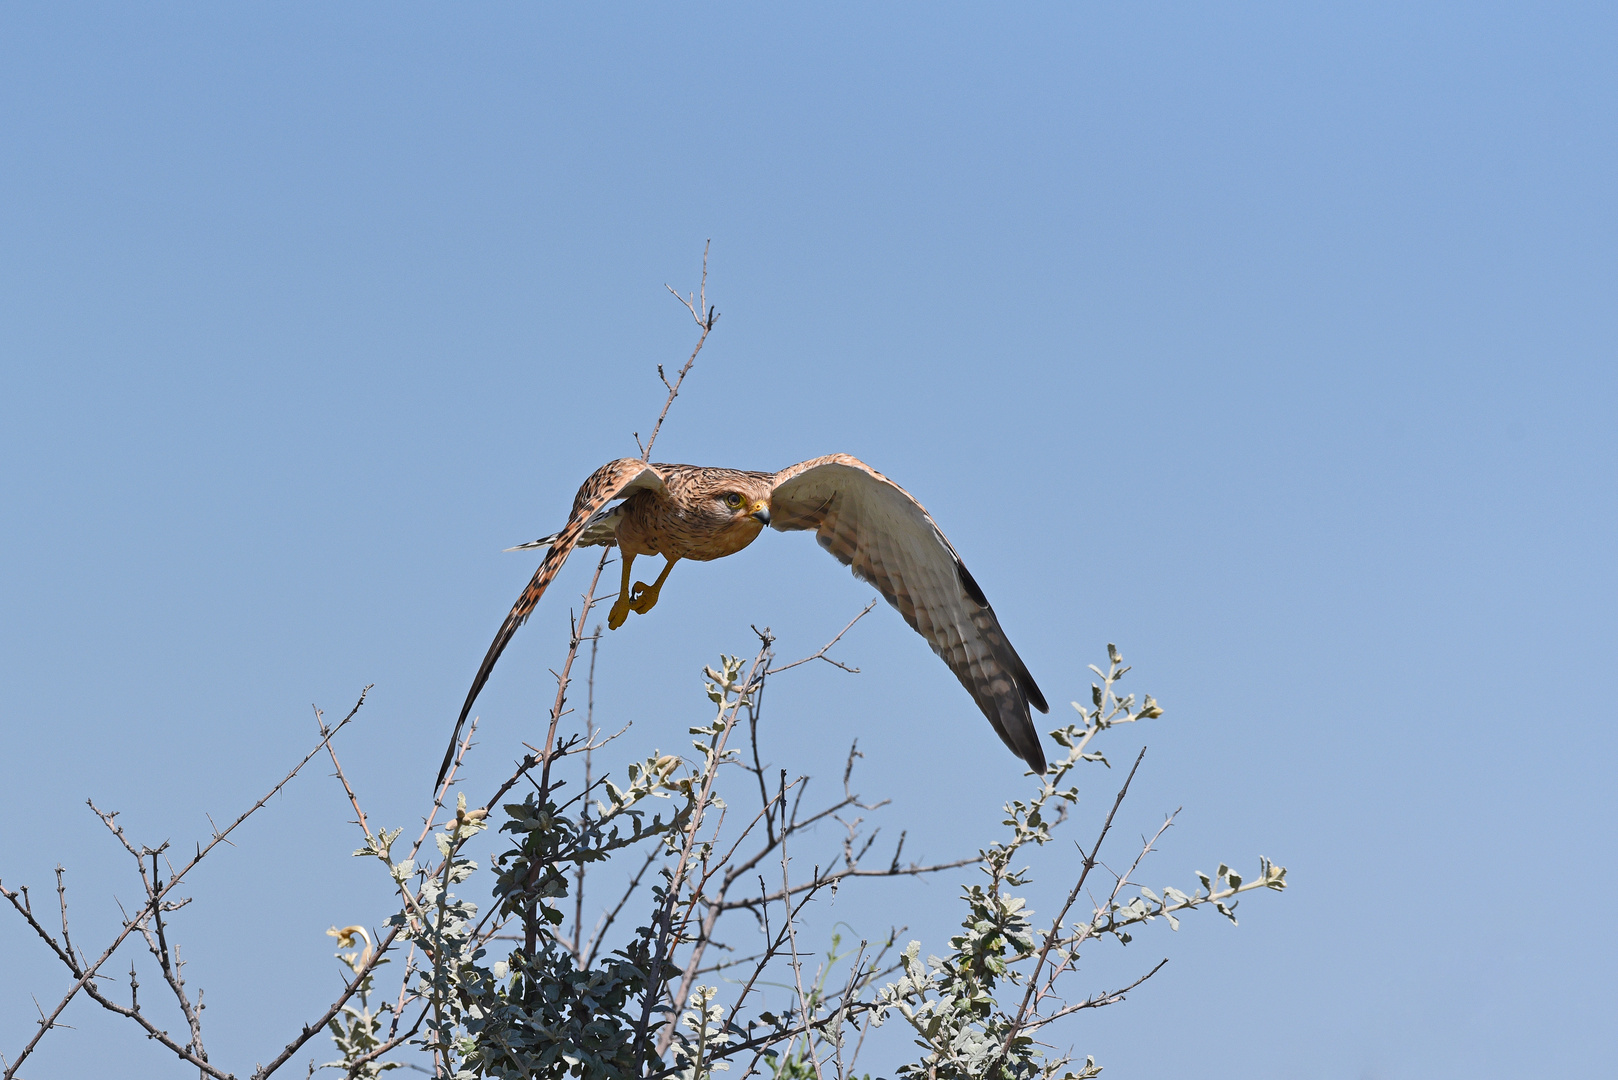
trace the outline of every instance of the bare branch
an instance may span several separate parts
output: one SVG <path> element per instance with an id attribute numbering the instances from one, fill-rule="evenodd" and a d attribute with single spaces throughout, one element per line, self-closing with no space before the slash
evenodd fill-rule
<path id="1" fill-rule="evenodd" d="M 718 312 L 706 302 L 706 281 L 709 248 L 711 244 L 711 240 L 705 242 L 701 284 L 698 295 L 690 299 L 683 297 L 669 286 L 665 286 L 690 312 L 702 331 L 690 356 L 671 384 L 659 366 L 659 376 L 668 389 L 668 396 L 650 435 L 641 450 L 641 460 L 649 462 L 652 447 L 670 407 L 677 396 L 683 380 L 690 371 L 718 317 Z M 636 437 L 639 446 L 638 433 Z"/>
<path id="2" fill-rule="evenodd" d="M 802 965 L 795 937 L 795 913 L 789 908 L 785 924 L 790 952 L 790 962 L 800 1006 L 800 1015 L 807 1020 L 815 1015 L 803 988 Z M 791 893 L 786 825 L 783 821 L 781 845 L 782 896 L 787 898 Z M 814 1051 L 813 1041 L 806 1038 L 805 1048 L 817 1080 L 824 1080 L 819 1060 Z M 780 800 L 784 807 L 785 799 L 785 770 L 780 773 Z M 817 867 L 812 877 L 817 880 L 820 875 Z M 785 1052 L 790 1053 L 790 1041 Z"/>
<path id="3" fill-rule="evenodd" d="M 922 866 L 914 864 L 896 869 L 888 868 L 877 870 L 843 869 L 834 871 L 818 872 L 813 880 L 793 885 L 789 889 L 771 893 L 767 896 L 723 902 L 722 911 L 757 907 L 760 903 L 774 902 L 811 889 L 817 889 L 849 878 L 918 876 L 976 864 L 979 860 L 975 857 Z"/>
<path id="4" fill-rule="evenodd" d="M 1056 981 L 1073 966 L 1076 960 L 1076 950 L 1072 948 L 1090 937 L 1093 931 L 1088 923 L 1078 934 L 1061 942 L 1067 951 L 1050 970 L 1042 987 L 1036 992 L 1033 1011 L 1036 1015 L 1043 999 L 1053 993 Z M 1148 853 L 1155 851 L 1155 844 L 1173 823 L 1179 812 L 1178 808 L 1174 813 L 1167 816 L 1164 822 L 1150 838 L 1145 840 L 1130 867 L 1124 874 L 1118 876 L 1108 901 L 1109 909 Z"/>
<path id="5" fill-rule="evenodd" d="M 863 609 L 833 638 L 813 654 L 788 664 L 772 669 L 765 674 L 777 674 L 817 659 L 824 660 L 834 666 L 851 673 L 858 673 L 860 668 L 851 667 L 829 658 L 826 654 L 850 629 L 876 606 L 878 599 L 874 599 Z"/>
<path id="6" fill-rule="evenodd" d="M 86 994 L 109 1011 L 133 1020 L 147 1033 L 148 1038 L 159 1043 L 205 1075 L 220 1080 L 235 1080 L 234 1075 L 211 1065 L 200 1051 L 194 1051 L 191 1046 L 182 1046 L 157 1026 L 139 1010 L 136 1000 L 137 984 L 132 964 L 131 971 L 131 1006 L 125 1007 L 105 997 L 91 980 L 85 986 Z"/>
<path id="7" fill-rule="evenodd" d="M 191 1038 L 186 1048 L 204 1063 L 209 1060 L 202 1043 L 200 1013 L 189 1000 L 184 989 L 184 981 L 176 949 L 172 964 L 162 920 L 163 904 L 154 898 L 161 887 L 157 865 L 158 852 L 152 852 L 152 874 L 149 880 L 142 874 L 153 916 L 156 934 L 145 924 L 140 929 L 149 949 L 157 960 L 166 981 L 174 994 L 191 1033 Z"/>
<path id="8" fill-rule="evenodd" d="M 119 933 L 95 961 L 76 973 L 77 979 L 49 1015 L 41 1017 L 39 1029 L 0 1076 L 0 1080 L 13 1080 L 19 1067 L 33 1052 L 46 1031 L 57 1024 L 58 1018 L 76 996 L 96 975 L 100 968 L 116 951 L 132 932 L 145 922 L 152 912 L 188 873 L 245 821 L 265 805 L 344 727 L 357 715 L 371 686 L 367 685 L 352 710 L 275 785 L 222 831 L 216 831 L 206 846 L 199 846 L 194 857 L 171 875 L 168 883 L 155 893 L 151 902 L 133 917 L 126 919 Z M 127 848 L 131 847 L 111 821 L 116 815 L 105 815 L 96 810 Z"/>
<path id="9" fill-rule="evenodd" d="M 587 677 L 587 698 L 585 723 L 586 739 L 584 761 L 584 774 L 583 795 L 587 796 L 592 784 L 592 759 L 590 742 L 593 738 L 594 728 L 593 718 L 596 664 L 602 633 L 600 623 L 590 637 L 591 646 L 589 667 Z M 575 910 L 571 950 L 576 960 L 580 957 L 583 944 L 583 915 L 586 869 L 585 860 L 580 860 L 576 866 L 575 895 Z M 590 804 L 587 797 L 581 798 L 580 823 L 581 832 L 588 828 Z"/>
<path id="10" fill-rule="evenodd" d="M 561 671 L 557 676 L 557 690 L 551 712 L 545 745 L 539 756 L 542 768 L 540 787 L 541 802 L 548 800 L 551 788 L 550 777 L 557 728 L 564 713 L 572 666 L 584 637 L 583 630 L 595 599 L 595 591 L 612 549 L 604 549 L 589 586 L 583 595 L 580 613 L 572 621 L 568 651 Z M 525 934 L 524 954 L 534 956 L 539 928 L 536 914 L 538 901 L 533 899 L 524 914 Z M 542 862 L 536 860 L 530 869 L 526 884 L 535 885 L 543 866 Z"/>
<path id="11" fill-rule="evenodd" d="M 263 1080 L 275 1072 L 312 1037 L 319 1034 L 358 990 L 388 950 L 400 931 L 401 927 L 393 926 L 380 938 L 370 959 L 356 969 L 353 979 L 347 983 L 344 991 L 317 1020 L 310 1024 L 305 1024 L 296 1038 L 287 1044 L 280 1054 L 268 1064 L 260 1066 L 252 1075 L 251 1080 Z"/>
<path id="12" fill-rule="evenodd" d="M 59 899 L 60 919 L 61 919 L 63 948 L 70 958 L 76 953 L 70 939 L 70 935 L 64 879 L 64 868 L 59 864 L 55 867 L 56 887 Z"/>
<path id="13" fill-rule="evenodd" d="M 735 686 L 736 699 L 728 708 L 728 715 L 721 713 L 722 727 L 710 747 L 699 790 L 692 803 L 692 809 L 678 861 L 669 878 L 664 899 L 653 918 L 657 933 L 651 971 L 660 971 L 667 960 L 676 935 L 674 911 L 695 850 L 705 811 L 710 804 L 714 782 L 719 765 L 725 760 L 725 749 L 743 703 L 758 687 L 770 661 L 772 639 L 763 634 L 760 649 L 752 661 L 747 676 Z M 649 986 L 642 1003 L 642 1011 L 635 1032 L 636 1059 L 635 1072 L 639 1072 L 644 1062 L 644 1047 L 652 1010 L 659 995 Z M 665 1029 L 665 1035 L 671 1035 L 671 1029 Z M 659 1049 L 666 1049 L 666 1041 Z"/>
<path id="14" fill-rule="evenodd" d="M 35 917 L 27 900 L 26 887 L 16 890 L 8 890 L 0 882 L 0 895 L 7 899 L 29 925 L 47 944 L 59 959 L 76 975 L 80 973 L 80 965 L 72 953 L 68 952 L 42 925 Z M 60 883 L 61 869 L 58 867 L 58 879 Z"/>
<path id="15" fill-rule="evenodd" d="M 339 780 L 356 814 L 356 821 L 368 841 L 372 841 L 372 835 L 365 815 L 359 804 L 355 793 L 343 770 L 334 748 L 328 739 L 326 746 L 334 766 L 336 776 Z M 318 727 L 322 735 L 326 734 L 322 710 L 312 705 Z"/>
<path id="16" fill-rule="evenodd" d="M 1169 962 L 1166 957 L 1144 974 L 1128 985 L 1119 989 L 1091 996 L 1083 1001 L 1069 1005 L 1047 1016 L 1034 1018 L 1024 1025 L 1024 1030 L 1031 1031 L 1036 1030 L 1056 1020 L 1085 1009 L 1097 1008 L 1116 1003 L 1124 999 L 1125 995 L 1152 977 Z"/>
<path id="17" fill-rule="evenodd" d="M 584 967 L 592 966 L 598 956 L 606 934 L 640 884 L 646 872 L 657 860 L 662 852 L 655 847 L 645 858 L 641 866 L 634 875 L 619 900 L 600 922 L 597 928 L 592 934 Z"/>
<path id="18" fill-rule="evenodd" d="M 1000 1061 L 1004 1059 L 1017 1035 L 1024 1025 L 1038 985 L 1039 975 L 1052 949 L 1061 938 L 1061 926 L 1073 904 L 1082 892 L 1089 874 L 1097 863 L 1099 850 L 1109 831 L 1116 814 L 1144 757 L 1144 746 L 1139 753 L 1105 820 L 1094 845 L 1084 860 L 1079 878 L 1053 922 L 1052 927 L 1045 936 L 1044 944 L 1038 953 L 1034 969 L 1028 975 L 1025 994 L 1002 1045 Z"/>

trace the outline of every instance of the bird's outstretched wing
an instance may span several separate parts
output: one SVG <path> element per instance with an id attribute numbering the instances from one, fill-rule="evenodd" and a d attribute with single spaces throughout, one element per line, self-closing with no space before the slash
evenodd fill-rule
<path id="1" fill-rule="evenodd" d="M 610 502 L 644 489 L 664 491 L 663 479 L 656 469 L 640 459 L 620 459 L 604 465 L 589 477 L 578 491 L 568 523 L 561 532 L 545 539 L 549 549 L 528 585 L 519 597 L 496 635 L 473 681 L 459 717 L 435 786 L 441 784 L 452 760 L 458 738 L 473 705 L 502 652 L 516 631 L 526 620 L 597 514 Z"/>
<path id="2" fill-rule="evenodd" d="M 926 510 L 906 491 L 856 458 L 838 453 L 788 467 L 775 476 L 770 510 L 772 527 L 779 530 L 815 530 L 819 544 L 877 590 L 929 644 L 954 673 L 1009 748 L 1041 775 L 1047 766 L 1029 706 L 1048 712 L 1044 697 L 1004 633 L 983 592 Z"/>

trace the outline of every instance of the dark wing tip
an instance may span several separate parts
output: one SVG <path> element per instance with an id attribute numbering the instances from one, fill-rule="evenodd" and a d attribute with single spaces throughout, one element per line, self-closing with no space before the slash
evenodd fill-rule
<path id="1" fill-rule="evenodd" d="M 455 726 L 442 764 L 434 784 L 435 793 L 442 784 L 452 764 L 461 733 L 472 708 L 493 666 L 492 662 L 486 661 L 485 667 L 479 672 L 468 694 Z"/>
<path id="2" fill-rule="evenodd" d="M 1029 695 L 1018 676 L 1005 681 L 1004 675 L 1017 671 L 1021 666 L 1013 651 L 1007 648 L 994 659 L 990 674 L 976 663 L 955 672 L 997 735 L 1008 749 L 1038 774 L 1043 775 L 1047 766 L 1039 731 L 1031 717 Z"/>
<path id="3" fill-rule="evenodd" d="M 1032 721 L 1025 701 L 1020 695 L 1013 699 L 1003 699 L 995 703 L 981 702 L 984 714 L 1009 750 L 1028 765 L 1036 774 L 1043 775 L 1048 767 L 1038 731 Z"/>
<path id="4" fill-rule="evenodd" d="M 1047 770 L 1047 762 L 1041 745 L 1036 734 L 1033 740 L 1022 757 L 1036 775 L 1044 775 Z"/>
<path id="5" fill-rule="evenodd" d="M 978 605 L 986 608 L 990 606 L 985 594 L 963 563 L 957 558 L 955 563 L 959 580 L 970 598 Z"/>
<path id="6" fill-rule="evenodd" d="M 525 600 L 533 587 L 532 583 L 509 614 L 490 646 L 469 690 L 453 732 L 445 757 L 434 786 L 435 790 L 441 785 L 453 761 L 460 734 L 476 700 L 487 682 L 498 659 L 518 628 L 524 623 L 532 609 L 523 610 Z"/>
<path id="7" fill-rule="evenodd" d="M 1049 713 L 1049 708 L 1047 701 L 1018 655 L 1012 650 L 1011 656 L 1017 682 L 1031 705 L 1041 713 Z M 969 598 L 982 608 L 991 608 L 986 595 L 963 563 L 957 558 L 955 563 L 958 579 Z"/>
<path id="8" fill-rule="evenodd" d="M 1049 712 L 1049 706 L 1044 696 L 1025 668 L 1019 674 L 1019 682 L 1031 705 L 1041 713 L 1044 714 Z"/>
<path id="9" fill-rule="evenodd" d="M 1018 659 L 1017 685 L 1023 699 L 1023 705 L 1016 729 L 1020 737 L 1012 749 L 1038 774 L 1043 776 L 1047 767 L 1039 731 L 1027 710 L 1030 704 L 1041 713 L 1047 713 L 1049 709 L 1044 697 Z"/>
<path id="10" fill-rule="evenodd" d="M 465 720 L 467 712 L 463 711 L 461 718 L 457 723 L 439 771 L 435 780 L 434 787 L 435 794 L 441 786 L 453 762 L 455 750 L 459 741 L 459 735 Z"/>
<path id="11" fill-rule="evenodd" d="M 1012 736 L 1008 743 L 1015 754 L 1024 761 L 1038 774 L 1044 775 L 1047 765 L 1039 730 L 1033 722 L 1028 710 L 1029 700 L 1024 688 L 1019 684 L 1018 706 L 1016 714 L 1008 718 L 1011 722 L 1007 726 Z"/>

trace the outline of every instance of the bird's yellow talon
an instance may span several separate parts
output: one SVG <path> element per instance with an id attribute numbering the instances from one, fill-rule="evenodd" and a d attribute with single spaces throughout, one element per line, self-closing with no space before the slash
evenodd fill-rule
<path id="1" fill-rule="evenodd" d="M 627 554 L 622 558 L 621 584 L 618 596 L 609 613 L 608 626 L 610 630 L 615 630 L 622 626 L 626 620 L 631 604 L 630 576 L 634 556 Z"/>
<path id="2" fill-rule="evenodd" d="M 647 613 L 656 603 L 659 597 L 660 586 L 649 586 L 642 582 L 636 582 L 634 588 L 627 605 L 628 609 L 641 614 Z"/>

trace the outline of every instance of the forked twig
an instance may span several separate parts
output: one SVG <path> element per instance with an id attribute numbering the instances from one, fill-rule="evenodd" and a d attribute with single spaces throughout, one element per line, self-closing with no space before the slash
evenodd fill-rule
<path id="1" fill-rule="evenodd" d="M 1037 956 L 1034 968 L 1027 976 L 1027 988 L 1017 1012 L 1002 1043 L 999 1060 L 1003 1061 L 1016 1037 L 1023 1027 L 1038 986 L 1039 975 L 1052 950 L 1061 939 L 1061 927 L 1068 912 L 1083 890 L 1089 874 L 1098 861 L 1099 850 L 1111 827 L 1116 814 L 1144 757 L 1147 748 L 1142 747 L 1104 822 L 1094 845 L 1083 861 L 1080 876 L 1057 915 Z"/>
<path id="2" fill-rule="evenodd" d="M 539 756 L 541 765 L 540 799 L 542 803 L 549 799 L 551 789 L 550 774 L 554 758 L 555 738 L 560 719 L 565 713 L 566 697 L 571 678 L 571 669 L 585 636 L 583 630 L 595 600 L 595 590 L 612 549 L 604 549 L 589 586 L 583 596 L 580 612 L 572 621 L 569 646 L 563 666 L 557 677 L 557 692 L 552 706 L 545 745 Z M 533 956 L 537 945 L 538 925 L 536 916 L 538 900 L 531 900 L 524 915 L 525 933 L 525 955 Z M 544 864 L 536 859 L 529 871 L 527 883 L 531 888 L 537 881 Z"/>
<path id="3" fill-rule="evenodd" d="M 766 636 L 751 663 L 745 677 L 735 685 L 736 699 L 729 707 L 728 716 L 721 712 L 723 728 L 715 737 L 692 807 L 678 861 L 669 876 L 664 897 L 654 915 L 655 943 L 651 971 L 660 971 L 670 955 L 677 938 L 674 913 L 697 849 L 697 836 L 712 798 L 714 781 L 720 764 L 726 759 L 726 745 L 735 728 L 739 709 L 758 685 L 769 665 L 771 639 Z M 661 994 L 648 985 L 635 1031 L 636 1062 L 634 1071 L 639 1072 L 644 1062 L 645 1042 L 653 1010 Z"/>
<path id="4" fill-rule="evenodd" d="M 1126 995 L 1152 977 L 1168 963 L 1168 959 L 1164 958 L 1145 973 L 1129 984 L 1119 989 L 1093 995 L 1083 1001 L 1071 1004 L 1049 1015 L 1026 1022 L 1023 1026 L 1024 1030 L 1036 1030 L 1052 1022 L 1082 1010 L 1102 1007 L 1122 1001 Z"/>
<path id="5" fill-rule="evenodd" d="M 171 871 L 169 881 L 154 893 L 149 903 L 125 921 L 120 931 L 97 959 L 77 972 L 75 981 L 52 1011 L 41 1016 L 38 1029 L 23 1049 L 0 1076 L 0 1080 L 13 1080 L 22 1063 L 34 1052 L 45 1033 L 57 1024 L 58 1019 L 78 993 L 87 986 L 126 939 L 152 915 L 155 905 L 160 904 L 187 874 L 249 817 L 260 809 L 295 777 L 312 758 L 321 751 L 335 734 L 353 720 L 362 706 L 370 687 L 366 686 L 350 712 L 278 782 L 264 795 L 222 830 L 215 832 L 206 846 L 199 844 L 195 856 L 177 870 Z"/>
<path id="6" fill-rule="evenodd" d="M 834 666 L 851 673 L 859 673 L 860 669 L 846 665 L 825 655 L 850 629 L 877 605 L 878 599 L 874 598 L 833 638 L 813 654 L 793 662 L 771 669 L 766 675 L 778 674 L 817 659 L 824 660 Z"/>
<path id="7" fill-rule="evenodd" d="M 664 287 L 690 311 L 701 332 L 690 356 L 671 384 L 660 364 L 657 369 L 660 378 L 668 389 L 668 396 L 649 437 L 644 445 L 640 447 L 642 460 L 650 462 L 650 454 L 663 422 L 686 376 L 690 371 L 720 314 L 706 300 L 706 282 L 710 241 L 705 241 L 701 282 L 698 294 L 690 299 L 683 297 L 669 285 Z M 635 437 L 639 446 L 638 432 Z"/>

